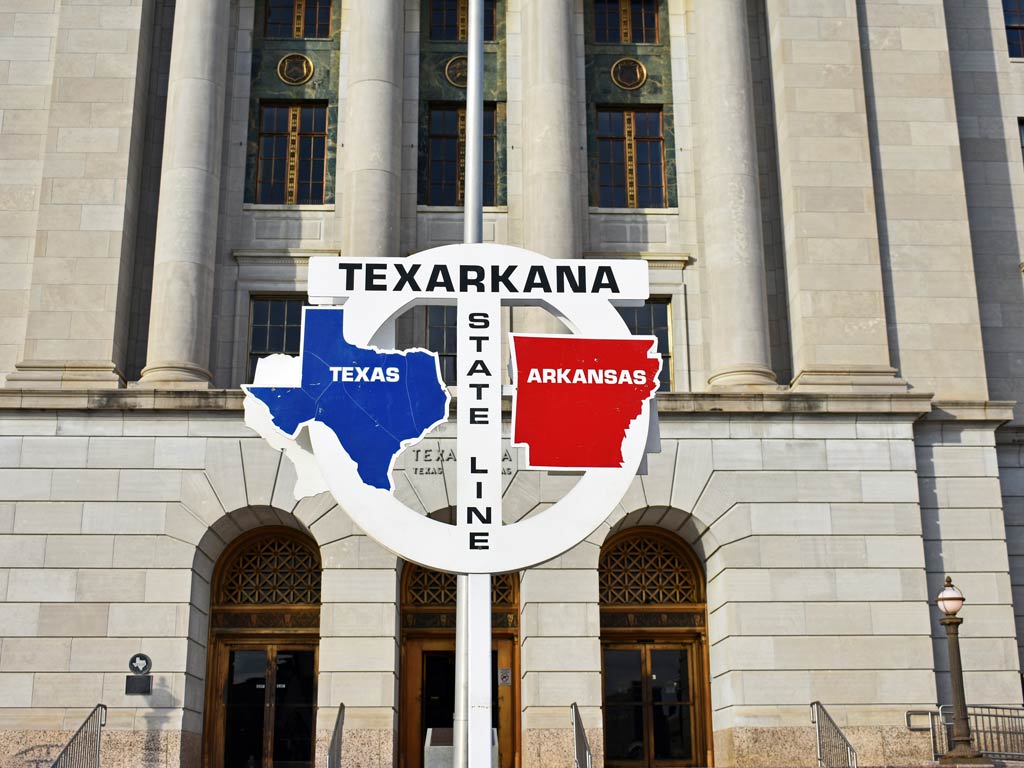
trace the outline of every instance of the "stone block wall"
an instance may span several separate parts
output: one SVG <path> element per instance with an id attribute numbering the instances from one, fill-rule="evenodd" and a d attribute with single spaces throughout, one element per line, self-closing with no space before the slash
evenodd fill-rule
<path id="1" fill-rule="evenodd" d="M 0 381 L 13 370 L 21 355 L 25 338 L 29 293 L 49 111 L 60 4 L 59 0 L 6 0 L 0 7 L 0 101 L 4 118 L 0 124 L 0 263 L 5 279 L 0 291 Z"/>
<path id="2" fill-rule="evenodd" d="M 569 703 L 578 702 L 594 749 L 601 754 L 602 733 L 598 555 L 607 536 L 634 525 L 653 525 L 680 535 L 698 554 L 706 570 L 712 724 L 717 765 L 811 765 L 814 752 L 806 705 L 820 698 L 851 737 L 865 764 L 908 764 L 927 758 L 927 745 L 902 727 L 903 710 L 933 706 L 945 696 L 931 597 L 940 574 L 948 569 L 968 593 L 963 651 L 970 697 L 1012 704 L 1018 668 L 991 428 L 953 419 L 915 424 L 927 402 L 921 398 L 861 400 L 864 411 L 830 414 L 807 399 L 793 415 L 784 398 L 730 400 L 727 413 L 704 411 L 727 400 L 677 397 L 662 404 L 662 447 L 606 524 L 571 552 L 521 574 L 520 640 L 522 756 L 524 768 L 570 765 Z M 138 766 L 193 765 L 200 746 L 204 705 L 210 580 L 217 557 L 237 534 L 265 524 L 286 525 L 307 531 L 320 543 L 323 562 L 318 731 L 321 750 L 329 739 L 339 704 L 346 704 L 346 755 L 390 766 L 397 730 L 399 564 L 361 534 L 326 494 L 295 503 L 292 466 L 243 427 L 236 394 L 167 396 L 185 408 L 112 410 L 5 408 L 0 423 L 0 684 L 9 694 L 0 708 L 0 732 L 21 758 L 49 754 L 97 701 L 110 705 L 110 751 Z M 408 451 L 396 472 L 400 496 L 427 513 L 451 504 L 454 461 L 440 461 L 441 474 L 418 471 L 455 447 L 447 425 L 415 456 Z M 509 520 L 539 513 L 563 496 L 575 479 L 521 470 L 513 451 L 506 466 L 505 512 Z M 141 649 L 154 659 L 155 695 L 140 700 L 122 695 L 127 657 Z"/>
<path id="3" fill-rule="evenodd" d="M 964 622 L 960 629 L 966 695 L 969 702 L 1020 706 L 1022 698 L 1010 574 L 1008 530 L 1005 523 L 993 424 L 965 421 L 943 421 L 937 418 L 920 423 L 915 433 L 929 597 L 936 596 L 948 574 L 969 598 L 961 614 Z M 931 613 L 938 701 L 951 702 L 946 631 L 938 622 L 938 612 Z"/>
<path id="4" fill-rule="evenodd" d="M 103 412 L 36 410 L 0 414 L 0 688 L 7 694 L 0 706 L 0 737 L 15 765 L 53 757 L 92 706 L 101 702 L 109 706 L 103 765 L 198 766 L 203 724 L 211 575 L 218 556 L 236 535 L 262 525 L 285 525 L 305 530 L 320 542 L 324 566 L 321 628 L 318 725 L 319 741 L 328 743 L 339 703 L 347 703 L 346 736 L 350 760 L 378 759 L 381 766 L 392 764 L 397 660 L 395 608 L 397 576 L 395 559 L 359 534 L 326 494 L 297 502 L 290 496 L 295 476 L 288 462 L 243 427 L 240 412 Z M 128 658 L 141 650 L 154 661 L 154 693 L 146 698 L 123 695 Z"/>

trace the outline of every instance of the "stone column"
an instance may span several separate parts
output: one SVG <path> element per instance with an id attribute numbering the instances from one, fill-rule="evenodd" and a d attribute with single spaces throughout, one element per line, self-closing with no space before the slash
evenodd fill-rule
<path id="1" fill-rule="evenodd" d="M 710 374 L 708 384 L 714 386 L 775 386 L 775 377 L 771 369 L 755 126 L 747 24 L 747 3 L 742 0 L 716 0 L 696 4 L 696 33 L 699 49 L 700 159 L 704 273 L 707 279 L 710 314 Z"/>
<path id="2" fill-rule="evenodd" d="M 885 295 L 881 263 L 863 61 L 857 2 L 848 0 L 829 3 L 829 16 L 820 16 L 818 5 L 776 0 L 765 0 L 775 111 L 781 208 L 786 255 L 786 275 L 794 376 L 792 386 L 795 391 L 887 393 L 906 392 L 907 386 L 892 366 L 886 326 Z M 943 226 L 937 229 L 898 199 L 894 208 L 889 195 L 898 191 L 887 183 L 884 218 L 900 216 L 913 220 L 909 230 L 938 232 L 941 245 L 963 245 Z M 898 174 L 936 167 L 934 157 L 907 143 L 881 153 Z M 885 49 L 883 59 L 895 68 L 885 74 L 886 101 L 906 101 L 906 95 L 892 81 L 899 81 L 907 64 L 899 61 L 901 53 Z M 936 11 L 916 2 L 914 13 L 923 19 L 935 17 Z M 893 20 L 882 11 L 873 12 L 872 28 Z M 881 132 L 888 137 L 900 134 L 904 126 L 892 125 Z M 914 57 L 914 67 L 922 67 L 920 59 L 933 59 L 930 51 Z M 933 77 L 916 68 L 913 79 L 924 78 L 931 86 Z M 945 127 L 934 128 L 936 135 L 949 135 Z M 897 312 L 903 324 L 907 304 Z M 951 110 L 952 104 L 942 104 L 939 112 Z M 915 297 L 910 305 L 928 303 Z M 920 322 L 916 315 L 909 318 L 910 323 Z M 899 157 L 908 158 L 903 169 Z M 895 107 L 887 118 L 900 113 Z M 909 225 L 898 224 L 902 233 Z"/>
<path id="3" fill-rule="evenodd" d="M 552 258 L 578 258 L 580 254 L 580 188 L 577 156 L 580 140 L 576 116 L 576 53 L 573 4 L 548 0 L 522 0 L 522 57 L 523 205 L 523 247 Z M 530 308 L 513 309 L 513 329 L 522 332 L 559 332 L 565 329 L 543 310 Z"/>
<path id="4" fill-rule="evenodd" d="M 157 226 L 147 361 L 140 383 L 152 386 L 206 387 L 210 381 L 209 362 L 226 82 L 230 3 L 201 0 L 178 0 L 175 13 L 167 102 L 167 113 Z"/>
<path id="5" fill-rule="evenodd" d="M 347 90 L 341 202 L 341 255 L 355 257 L 394 257 L 399 255 L 400 190 L 404 19 L 404 4 L 396 0 L 354 0 L 351 9 L 349 72 Z"/>
<path id="6" fill-rule="evenodd" d="M 522 116 L 524 151 L 523 195 L 524 201 L 524 247 L 550 257 L 574 258 L 579 256 L 579 177 L 577 167 L 578 144 L 575 99 L 576 62 L 573 29 L 573 4 L 546 0 L 522 0 Z"/>

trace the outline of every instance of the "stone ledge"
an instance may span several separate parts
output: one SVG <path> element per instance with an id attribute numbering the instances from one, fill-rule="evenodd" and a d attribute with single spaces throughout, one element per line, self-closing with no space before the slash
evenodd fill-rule
<path id="1" fill-rule="evenodd" d="M 657 397 L 659 415 L 668 418 L 683 414 L 804 414 L 815 415 L 862 414 L 911 416 L 920 417 L 933 411 L 932 394 L 822 394 L 779 392 L 715 392 L 711 393 L 661 393 Z M 134 411 L 242 411 L 244 395 L 240 389 L 208 389 L 170 390 L 133 388 L 121 389 L 0 389 L 0 410 L 109 410 Z M 1006 420 L 1013 416 L 1009 404 L 1001 402 L 963 403 L 963 414 L 989 413 L 985 420 L 999 419 Z M 503 410 L 507 417 L 511 411 L 511 397 L 503 397 Z M 456 413 L 456 400 L 453 396 L 450 415 Z"/>
<path id="2" fill-rule="evenodd" d="M 933 408 L 924 418 L 930 421 L 976 421 L 1005 423 L 1013 420 L 1015 401 L 957 400 L 938 400 L 933 401 Z"/>
<path id="3" fill-rule="evenodd" d="M 133 411 L 141 410 L 170 411 L 242 411 L 244 394 L 241 390 L 217 390 L 209 389 L 169 390 L 135 388 L 106 390 L 98 389 L 0 389 L 0 410 L 110 410 Z"/>

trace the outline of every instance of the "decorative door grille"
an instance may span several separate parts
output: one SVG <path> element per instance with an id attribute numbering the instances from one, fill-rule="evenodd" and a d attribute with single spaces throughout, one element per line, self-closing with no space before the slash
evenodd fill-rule
<path id="1" fill-rule="evenodd" d="M 455 625 L 457 579 L 455 575 L 436 571 L 407 563 L 403 581 L 402 599 L 403 625 L 406 629 L 453 629 Z M 492 626 L 497 629 L 512 629 L 518 626 L 518 576 L 514 574 L 501 574 L 492 577 L 491 597 L 492 605 Z"/>
<path id="2" fill-rule="evenodd" d="M 677 605 L 702 602 L 700 580 L 680 552 L 663 541 L 649 536 L 622 538 L 602 555 L 600 563 L 600 599 L 603 606 Z"/>
<path id="3" fill-rule="evenodd" d="M 456 604 L 456 575 L 440 572 L 410 564 L 405 567 L 413 569 L 407 578 L 404 605 L 410 607 L 454 608 Z M 500 574 L 492 578 L 491 598 L 493 607 L 517 606 L 516 581 L 514 574 Z"/>
<path id="4" fill-rule="evenodd" d="M 308 605 L 320 603 L 321 573 L 318 555 L 308 543 L 292 538 L 285 538 L 274 535 L 254 539 L 237 553 L 226 569 L 222 583 L 219 603 L 225 605 Z"/>

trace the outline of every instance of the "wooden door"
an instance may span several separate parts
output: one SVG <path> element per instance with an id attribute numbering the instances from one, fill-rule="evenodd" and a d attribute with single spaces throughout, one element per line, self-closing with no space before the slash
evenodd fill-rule
<path id="1" fill-rule="evenodd" d="M 423 768 L 424 739 L 428 728 L 451 728 L 453 723 L 455 652 L 454 637 L 409 637 L 403 644 L 403 658 L 400 747 L 400 767 L 405 768 Z M 516 768 L 518 716 L 516 645 L 513 638 L 494 638 L 492 645 L 492 727 L 498 728 L 499 768 Z M 508 684 L 499 683 L 499 670 L 509 670 Z"/>
<path id="2" fill-rule="evenodd" d="M 606 643 L 602 649 L 604 703 L 605 765 L 609 768 L 656 768 L 660 766 L 688 766 L 697 764 L 704 753 L 703 709 L 701 705 L 702 653 L 695 642 L 660 642 L 654 643 Z"/>
<path id="3" fill-rule="evenodd" d="M 251 638 L 238 637 L 217 641 L 213 653 L 213 681 L 209 725 L 207 763 L 212 768 L 313 768 L 315 749 L 317 654 L 316 643 L 295 642 L 285 637 L 273 639 L 262 636 Z"/>

